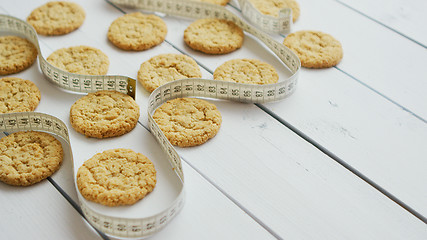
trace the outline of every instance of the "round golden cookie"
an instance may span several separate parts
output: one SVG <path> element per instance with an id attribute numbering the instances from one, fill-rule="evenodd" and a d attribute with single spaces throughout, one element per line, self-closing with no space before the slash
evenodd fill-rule
<path id="1" fill-rule="evenodd" d="M 179 98 L 170 100 L 160 106 L 153 115 L 153 118 L 167 138 L 172 144 L 181 147 L 188 147 L 200 145 L 204 143 L 215 136 L 219 130 L 222 120 L 221 115 L 215 105 L 204 100 L 193 98 Z"/>
<path id="2" fill-rule="evenodd" d="M 164 41 L 167 33 L 167 27 L 164 21 L 160 17 L 153 15 L 146 15 L 139 12 L 134 12 L 120 17 L 113 21 L 110 26 L 107 35 L 109 40 L 116 46 L 122 49 L 139 51 L 148 49 L 158 45 Z"/>
<path id="3" fill-rule="evenodd" d="M 200 69 L 196 62 L 191 57 L 181 54 L 161 54 L 151 58 L 147 61 L 142 63 L 138 72 L 138 79 L 141 84 L 150 92 L 154 91 L 158 87 L 165 84 L 165 83 L 180 79 L 189 78 L 201 78 L 202 76 Z"/>
<path id="4" fill-rule="evenodd" d="M 75 30 L 80 27 L 83 23 L 85 18 L 85 12 L 83 8 L 77 4 L 72 2 L 58 1 L 49 2 L 35 9 L 31 13 L 27 18 L 27 22 L 34 27 L 38 34 L 45 35 L 61 35 L 66 34 Z"/>
<path id="5" fill-rule="evenodd" d="M 61 69 L 72 73 L 90 75 L 103 75 L 107 74 L 109 66 L 109 61 L 108 56 L 99 49 L 88 46 L 76 46 L 72 47 L 59 49 L 53 52 L 47 59 L 51 64 Z"/>
<path id="6" fill-rule="evenodd" d="M 231 0 L 192 0 L 190 1 L 201 2 L 210 3 L 219 5 L 223 6 L 227 5 L 227 3 Z"/>
<path id="7" fill-rule="evenodd" d="M 139 107 L 133 98 L 125 94 L 115 91 L 102 90 L 97 92 L 91 93 L 79 99 L 71 106 L 70 113 L 70 121 L 72 126 L 76 131 L 85 135 L 85 136 L 97 138 L 105 138 L 119 136 L 129 132 L 136 126 L 140 113 Z"/>
<path id="8" fill-rule="evenodd" d="M 34 83 L 30 81 L 14 77 L 7 77 L 0 79 L 0 113 L 25 112 L 34 111 L 38 105 L 40 101 L 41 97 L 40 91 Z"/>
<path id="9" fill-rule="evenodd" d="M 285 8 L 291 8 L 292 10 L 292 19 L 294 23 L 299 17 L 300 13 L 300 11 L 299 4 L 294 0 L 249 0 L 254 6 L 257 9 L 263 14 L 272 16 L 277 17 L 279 16 L 279 11 Z"/>
<path id="10" fill-rule="evenodd" d="M 152 192 L 156 184 L 156 171 L 152 162 L 142 154 L 129 149 L 114 149 L 108 150 L 98 153 L 88 160 L 78 169 L 77 176 L 77 185 L 82 196 L 88 200 L 108 206 L 130 205 L 135 203 L 146 196 L 148 193 Z"/>
<path id="11" fill-rule="evenodd" d="M 0 139 L 0 180 L 10 185 L 23 186 L 28 186 L 36 183 L 50 176 L 59 169 L 61 163 L 63 158 L 63 151 L 61 143 L 54 137 L 47 133 L 30 131 L 28 132 L 16 132 Z"/>
<path id="12" fill-rule="evenodd" d="M 267 63 L 254 59 L 234 59 L 225 62 L 217 68 L 214 72 L 213 76 L 214 80 L 230 81 L 233 82 L 251 84 L 269 84 L 276 83 L 279 78 L 277 73 L 273 66 Z"/>
<path id="13" fill-rule="evenodd" d="M 301 66 L 309 68 L 327 68 L 332 67 L 338 64 L 341 60 L 343 56 L 343 50 L 340 42 L 334 38 L 330 35 L 322 32 L 316 31 L 299 31 L 288 35 L 284 40 L 283 44 L 289 48 L 296 53 L 299 58 L 301 62 Z"/>
<path id="14" fill-rule="evenodd" d="M 6 75 L 16 73 L 26 69 L 32 65 L 36 59 L 38 53 L 36 48 L 31 42 L 26 39 L 20 37 L 14 36 L 0 36 L 0 75 Z"/>
<path id="15" fill-rule="evenodd" d="M 242 46 L 243 42 L 244 36 L 242 29 L 232 22 L 220 19 L 200 19 L 195 21 L 188 26 L 184 32 L 184 40 L 187 45 L 193 49 L 199 51 L 209 54 L 224 54 L 229 53 L 238 49 Z"/>

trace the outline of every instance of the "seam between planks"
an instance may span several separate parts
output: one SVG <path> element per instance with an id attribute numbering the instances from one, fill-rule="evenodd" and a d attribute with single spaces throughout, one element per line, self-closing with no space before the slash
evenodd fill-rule
<path id="1" fill-rule="evenodd" d="M 258 224 L 268 232 L 274 237 L 280 240 L 283 239 L 269 227 L 258 218 L 252 213 L 238 202 L 238 201 L 228 194 L 221 188 L 205 175 L 198 169 L 193 165 L 187 161 L 181 156 L 179 157 L 186 163 L 204 179 L 209 183 L 216 189 L 221 193 L 228 199 L 245 213 Z M 164 41 L 170 45 L 172 47 L 181 53 L 187 55 L 189 54 L 187 54 L 177 47 L 172 43 L 165 39 Z M 126 14 L 126 12 L 108 0 L 104 0 L 119 11 L 124 14 Z M 212 71 L 195 59 L 194 59 L 198 65 L 204 69 L 212 75 L 213 73 Z M 140 121 L 137 122 L 148 131 L 151 133 L 151 130 L 147 127 Z"/>
<path id="2" fill-rule="evenodd" d="M 219 186 L 216 184 L 208 177 L 188 161 L 180 155 L 180 158 L 187 164 L 204 179 L 227 198 L 257 223 L 268 232 L 276 238 L 279 239 L 284 239 L 281 237 L 269 227 L 258 218 L 246 208 L 242 205 L 234 198 Z M 151 133 L 151 130 L 144 125 L 139 121 L 137 122 L 148 131 Z"/>
<path id="3" fill-rule="evenodd" d="M 355 175 L 374 188 L 394 202 L 416 217 L 423 222 L 427 224 L 427 218 L 406 204 L 398 198 L 389 192 L 373 181 L 356 169 L 344 161 L 336 155 L 308 136 L 286 121 L 264 106 L 260 104 L 254 104 L 281 123 L 300 137 L 302 138 L 316 148 L 329 157 L 334 160 L 343 167 Z"/>
<path id="4" fill-rule="evenodd" d="M 416 114 L 407 108 L 398 103 L 392 99 L 381 93 L 379 91 L 368 85 L 361 80 L 355 77 L 349 73 L 340 68 L 336 66 L 333 67 L 357 82 L 385 99 L 405 111 L 412 115 L 416 118 L 420 120 L 425 123 L 427 123 L 427 120 L 420 116 Z M 427 46 L 424 45 L 407 36 L 388 26 L 383 23 L 382 23 L 355 9 L 343 3 L 338 0 L 333 0 L 335 1 L 367 18 L 384 27 L 419 45 L 425 48 L 427 48 Z M 231 6 L 231 7 L 240 12 L 241 12 L 241 10 L 234 6 L 230 4 L 228 5 Z M 286 38 L 286 35 L 282 34 L 279 35 Z"/>
<path id="5" fill-rule="evenodd" d="M 388 29 L 405 38 L 422 47 L 426 49 L 427 49 L 427 46 L 420 42 L 397 30 L 374 18 L 364 13 L 349 5 L 338 0 L 333 0 L 336 2 L 359 14 L 380 25 Z"/>
<path id="6" fill-rule="evenodd" d="M 392 194 L 373 181 L 330 151 L 305 134 L 289 123 L 261 104 L 253 104 L 256 106 L 293 132 L 339 164 L 346 169 L 394 202 L 411 214 L 423 222 L 427 224 L 427 218 L 409 206 Z M 222 193 L 252 218 L 259 224 L 274 236 L 278 237 L 276 234 L 257 218 L 228 194 L 192 165 L 181 157 L 185 162 Z M 409 113 L 418 119 L 426 123 L 427 121 L 421 117 L 396 102 L 390 98 L 384 95 L 350 74 L 336 67 L 334 68 L 343 73 L 385 99 L 405 111 Z M 359 12 L 362 15 L 389 29 L 405 37 L 405 36 L 393 29 Z M 186 55 L 189 55 L 170 42 L 165 39 L 165 42 L 178 51 Z M 124 14 L 126 14 L 126 12 L 108 0 L 104 0 L 109 4 Z M 211 74 L 214 74 L 210 69 L 196 60 L 197 63 L 205 70 Z M 241 10 L 230 4 L 227 5 L 240 12 Z M 140 122 L 138 123 L 151 132 L 151 131 Z M 358 11 L 350 7 L 354 11 Z M 282 33 L 281 36 L 286 37 Z M 406 37 L 412 41 L 410 38 Z"/>
<path id="7" fill-rule="evenodd" d="M 385 99 L 390 102 L 402 109 L 402 110 L 407 112 L 416 118 L 420 120 L 425 123 L 427 123 L 427 120 L 416 114 L 410 110 L 400 104 L 396 102 L 392 99 L 381 93 L 372 87 L 360 80 L 353 76 L 347 72 L 336 66 L 333 67 L 347 76 L 354 80 L 365 87 L 377 94 Z"/>
<path id="8" fill-rule="evenodd" d="M 89 223 L 86 219 L 81 209 L 76 202 L 73 201 L 72 198 L 58 185 L 50 176 L 46 178 L 50 183 L 71 205 L 85 220 L 88 224 Z M 109 240 L 109 238 L 104 234 L 92 226 L 91 226 L 98 234 L 99 236 L 105 240 Z M 3 132 L 3 134 L 5 134 L 7 136 L 10 134 L 6 132 Z"/>
<path id="9" fill-rule="evenodd" d="M 271 116 L 305 140 L 338 163 L 345 168 L 357 176 L 380 192 L 413 215 L 422 221 L 427 224 L 427 218 L 409 206 L 389 192 L 360 172 L 318 143 L 299 130 L 283 119 L 278 116 L 266 107 L 260 104 L 254 104 Z M 359 79 L 353 76 L 347 72 L 335 66 L 334 68 L 346 75 L 352 79 L 398 107 L 425 123 L 427 123 L 427 120 L 416 114 L 410 110 L 368 85 Z M 384 27 L 419 45 L 422 47 L 427 48 L 426 46 L 419 42 L 394 29 L 375 19 L 343 3 L 338 0 L 335 1 L 367 18 Z M 242 11 L 236 7 L 232 5 L 228 5 L 240 12 Z M 285 35 L 281 34 L 282 37 L 286 37 Z"/>
<path id="10" fill-rule="evenodd" d="M 68 201 L 71 205 L 81 216 L 98 234 L 102 239 L 106 240 L 110 240 L 106 235 L 91 225 L 87 220 L 82 211 L 80 207 L 64 190 L 50 177 L 46 178 L 60 194 Z"/>

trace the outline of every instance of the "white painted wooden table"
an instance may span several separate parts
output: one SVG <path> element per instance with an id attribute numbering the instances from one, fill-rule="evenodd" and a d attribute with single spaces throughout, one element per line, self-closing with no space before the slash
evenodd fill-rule
<path id="1" fill-rule="evenodd" d="M 325 31 L 340 40 L 344 49 L 344 58 L 337 67 L 322 70 L 302 69 L 296 92 L 290 97 L 280 102 L 264 104 L 246 104 L 224 101 L 215 101 L 223 117 L 223 124 L 217 136 L 202 146 L 177 150 L 183 161 L 186 183 L 186 200 L 184 208 L 170 224 L 150 239 L 427 239 L 427 27 L 427 2 L 422 0 L 403 1 L 399 0 L 358 1 L 342 0 L 298 0 L 301 8 L 301 18 L 293 25 L 293 31 L 307 29 Z M 75 207 L 77 200 L 70 160 L 65 159 L 61 169 L 49 179 L 30 187 L 19 188 L 0 183 L 0 239 L 96 239 L 107 238 L 89 226 Z M 167 40 L 155 48 L 141 52 L 126 52 L 118 49 L 108 42 L 106 35 L 110 23 L 119 16 L 136 10 L 121 8 L 101 0 L 76 0 L 85 10 L 88 16 L 80 29 L 65 36 L 51 37 L 40 36 L 41 51 L 45 57 L 58 48 L 80 45 L 94 46 L 106 53 L 110 59 L 109 74 L 126 75 L 135 78 L 141 63 L 160 53 L 185 53 L 196 59 L 202 68 L 204 78 L 211 79 L 213 70 L 225 61 L 234 58 L 257 58 L 277 65 L 277 60 L 250 36 L 246 36 L 243 48 L 227 55 L 209 56 L 192 50 L 183 43 L 183 31 L 193 20 L 169 16 L 163 17 L 168 27 Z M 141 108 L 140 124 L 127 136 L 104 145 L 98 144 L 98 149 L 87 149 L 84 138 L 73 131 L 68 121 L 68 109 L 81 95 L 64 92 L 47 81 L 40 71 L 36 63 L 30 68 L 14 76 L 34 81 L 42 93 L 42 100 L 36 111 L 54 115 L 66 122 L 69 129 L 75 159 L 118 142 L 120 146 L 136 146 L 140 143 L 147 156 L 161 154 L 160 148 L 147 130 L 147 92 L 138 84 L 137 101 Z M 0 13 L 25 19 L 34 8 L 41 5 L 46 1 L 0 0 Z M 226 8 L 238 12 L 237 1 L 232 1 Z M 281 42 L 285 36 L 273 36 Z"/>

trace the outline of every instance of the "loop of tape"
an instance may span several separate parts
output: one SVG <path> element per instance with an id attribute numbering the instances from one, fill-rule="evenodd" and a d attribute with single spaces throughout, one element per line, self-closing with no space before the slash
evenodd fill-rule
<path id="1" fill-rule="evenodd" d="M 182 190 L 178 196 L 169 207 L 154 215 L 142 218 L 124 218 L 109 216 L 96 211 L 87 204 L 85 204 L 83 198 L 76 187 L 80 202 L 80 206 L 87 220 L 97 229 L 110 235 L 117 237 L 124 237 L 139 238 L 149 236 L 161 230 L 179 211 L 183 207 L 184 197 L 184 190 L 182 181 Z M 10 113 L 0 114 L 0 132 L 7 134 L 22 131 L 42 131 L 62 138 L 66 144 L 62 146 L 68 148 L 68 151 L 63 151 L 69 153 L 71 161 L 73 160 L 69 136 L 67 127 L 63 121 L 53 116 L 44 113 L 34 112 L 21 112 L 17 113 Z"/>
<path id="2" fill-rule="evenodd" d="M 215 18 L 222 19 L 234 22 L 238 26 L 246 32 L 251 34 L 255 37 L 263 42 L 281 61 L 290 71 L 292 74 L 288 79 L 279 79 L 279 83 L 261 85 L 247 84 L 202 79 L 198 79 L 196 85 L 194 80 L 177 80 L 183 86 L 187 88 L 173 89 L 174 92 L 179 91 L 183 91 L 185 95 L 189 92 L 194 92 L 195 96 L 201 96 L 224 99 L 243 102 L 262 103 L 280 100 L 292 94 L 296 88 L 297 80 L 301 64 L 297 55 L 287 47 L 272 38 L 257 28 L 247 23 L 242 19 L 233 13 L 221 6 L 202 2 L 197 2 L 178 0 L 110 0 L 112 3 L 127 7 L 136 8 L 168 14 L 175 16 L 179 16 L 193 18 Z M 158 98 L 157 94 L 151 93 L 149 103 L 154 98 Z M 165 91 L 173 91 L 171 89 Z"/>
<path id="3" fill-rule="evenodd" d="M 204 97 L 242 102 L 261 103 L 281 100 L 293 93 L 296 87 L 298 75 L 301 66 L 299 58 L 289 49 L 255 27 L 248 24 L 239 17 L 220 6 L 204 3 L 173 0 L 111 0 L 112 3 L 179 16 L 195 18 L 217 18 L 232 21 L 244 30 L 260 40 L 272 51 L 290 71 L 292 75 L 286 79 L 279 79 L 279 83 L 262 85 L 245 84 L 204 79 L 182 79 L 167 83 L 154 90 L 148 98 L 148 121 L 151 132 L 168 156 L 168 160 L 173 170 L 180 180 L 179 193 L 174 201 L 162 211 L 154 215 L 141 218 L 122 218 L 101 213 L 88 205 L 76 187 L 81 208 L 87 220 L 99 230 L 111 236 L 129 238 L 139 238 L 149 236 L 159 231 L 170 222 L 183 206 L 184 198 L 184 176 L 180 157 L 153 119 L 152 115 L 156 108 L 168 100 L 181 97 Z M 123 76 L 96 76 L 73 74 L 54 67 L 42 57 L 35 29 L 24 21 L 7 15 L 0 15 L 0 33 L 5 34 L 20 35 L 28 39 L 37 47 L 40 67 L 44 75 L 59 87 L 70 91 L 87 93 L 102 90 L 114 90 L 125 93 L 135 98 L 136 86 L 136 80 Z M 71 152 L 71 148 L 66 125 L 58 118 L 42 113 L 31 112 L 27 113 L 20 113 L 0 114 L 0 130 L 7 132 L 34 130 L 48 132 L 59 136 L 65 140 Z"/>
<path id="4" fill-rule="evenodd" d="M 115 90 L 129 95 L 135 99 L 136 87 L 136 80 L 125 76 L 114 76 L 100 75 L 96 76 L 75 74 L 64 71 L 52 65 L 45 60 L 41 54 L 37 34 L 33 27 L 24 21 L 14 17 L 0 14 L 0 31 L 1 35 L 15 35 L 23 37 L 27 39 L 34 44 L 38 51 L 38 57 L 41 70 L 48 79 L 60 88 L 74 92 L 87 93 L 102 90 Z M 123 218 L 114 216 L 110 216 L 99 212 L 89 206 L 81 195 L 75 183 L 80 206 L 86 218 L 94 227 L 103 232 L 112 236 L 119 237 L 141 238 L 149 236 L 161 230 L 179 211 L 183 207 L 184 197 L 184 186 L 182 170 L 178 176 L 182 183 L 176 187 L 180 190 L 178 195 L 172 203 L 162 211 L 151 216 L 139 218 Z M 62 146 L 68 148 L 70 154 L 70 158 L 73 162 L 73 175 L 74 173 L 74 164 L 68 130 L 65 124 L 59 119 L 53 116 L 47 114 L 35 112 L 24 112 L 22 113 L 14 113 L 0 114 L 0 130 L 7 134 L 19 131 L 43 131 L 61 137 L 66 143 Z M 174 164 L 178 161 L 180 166 L 180 158 L 174 160 Z"/>
<path id="5" fill-rule="evenodd" d="M 286 8 L 281 9 L 278 13 L 278 17 L 271 16 L 262 14 L 259 10 L 255 8 L 253 4 L 248 0 L 238 0 L 243 16 L 251 23 L 267 32 L 288 34 L 291 30 L 292 22 L 292 9 Z"/>
<path id="6" fill-rule="evenodd" d="M 213 16 L 206 12 L 208 11 L 212 11 L 220 13 L 229 12 L 223 6 L 202 2 L 194 2 L 190 0 L 167 0 L 163 1 L 155 0 L 108 0 L 115 4 L 119 4 L 127 7 L 140 8 L 151 11 L 156 11 L 177 16 L 191 17 L 193 18 L 220 17 L 220 14 Z M 278 33 L 288 33 L 291 31 L 292 21 L 292 10 L 289 8 L 285 8 L 280 10 L 277 17 L 262 14 L 249 0 L 238 0 L 243 17 L 246 19 L 257 27 L 267 32 Z M 188 14 L 192 8 L 198 8 L 190 14 Z"/>
<path id="7" fill-rule="evenodd" d="M 3 35 L 11 34 L 21 36 L 32 42 L 37 49 L 39 62 L 41 70 L 46 77 L 57 86 L 63 89 L 74 92 L 85 93 L 95 92 L 101 90 L 115 90 L 126 94 L 135 99 L 136 85 L 136 80 L 125 76 L 90 75 L 86 75 L 71 73 L 58 68 L 49 63 L 42 55 L 37 35 L 37 33 L 33 27 L 24 21 L 20 19 L 11 16 L 0 14 L 0 33 Z"/>

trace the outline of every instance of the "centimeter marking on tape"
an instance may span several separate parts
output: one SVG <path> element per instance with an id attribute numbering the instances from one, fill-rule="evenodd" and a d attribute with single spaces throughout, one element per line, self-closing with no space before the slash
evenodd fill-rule
<path id="1" fill-rule="evenodd" d="M 34 44 L 38 51 L 38 56 L 41 70 L 47 78 L 61 88 L 75 92 L 87 93 L 102 90 L 115 90 L 129 95 L 135 99 L 136 87 L 136 80 L 125 76 L 110 76 L 104 75 L 96 76 L 75 74 L 64 71 L 55 67 L 46 61 L 41 54 L 37 34 L 32 26 L 25 22 L 15 17 L 0 14 L 0 30 L 1 34 L 16 35 L 26 38 Z M 141 218 L 128 219 L 124 218 L 109 216 L 96 211 L 84 203 L 83 198 L 76 187 L 79 199 L 80 205 L 86 218 L 93 226 L 102 231 L 113 236 L 122 237 L 147 237 L 157 232 L 165 226 L 180 210 L 183 206 L 184 198 L 184 183 L 181 181 L 181 191 L 173 203 L 162 211 L 155 215 Z M 70 157 L 73 162 L 73 159 L 67 126 L 59 119 L 53 116 L 47 114 L 35 112 L 26 112 L 22 113 L 16 113 L 0 114 L 0 130 L 10 133 L 20 131 L 42 131 L 57 135 L 65 140 L 69 149 Z M 173 159 L 180 164 L 180 157 Z M 182 170 L 179 179 L 183 180 Z"/>
<path id="2" fill-rule="evenodd" d="M 10 133 L 20 131 L 27 131 L 31 130 L 36 131 L 43 131 L 57 135 L 64 139 L 68 144 L 70 143 L 68 134 L 68 130 L 65 124 L 59 119 L 53 116 L 47 114 L 34 112 L 23 112 L 19 113 L 10 113 L 0 114 L 0 131 L 6 132 Z"/>
<path id="3" fill-rule="evenodd" d="M 81 204 L 82 210 L 87 220 L 96 228 L 108 234 L 113 236 L 135 238 L 148 237 L 164 228 L 178 213 L 183 208 L 185 191 L 181 191 L 179 195 L 171 205 L 166 209 L 155 215 L 144 218 L 133 219 L 114 217 L 108 216 L 95 211 L 85 204 Z M 82 200 L 83 197 L 79 194 L 78 197 Z"/>
<path id="4" fill-rule="evenodd" d="M 279 79 L 279 83 L 262 85 L 245 84 L 230 82 L 226 82 L 211 80 L 197 79 L 197 81 L 189 79 L 187 80 L 179 80 L 182 86 L 164 91 L 169 91 L 178 92 L 182 91 L 186 94 L 191 92 L 195 92 L 199 96 L 218 98 L 244 102 L 261 103 L 281 100 L 294 92 L 301 64 L 299 59 L 295 53 L 260 30 L 247 23 L 242 19 L 222 6 L 200 2 L 196 2 L 179 0 L 110 0 L 112 3 L 127 7 L 138 8 L 146 10 L 160 12 L 173 15 L 194 18 L 217 18 L 227 20 L 233 22 L 245 31 L 251 34 L 260 40 L 271 50 L 272 50 L 281 61 L 292 73 L 291 77 L 284 79 Z"/>
<path id="5" fill-rule="evenodd" d="M 48 62 L 42 55 L 38 39 L 37 34 L 33 27 L 24 21 L 20 19 L 10 16 L 0 14 L 0 31 L 4 34 L 20 35 L 26 38 L 33 43 L 36 48 L 37 48 L 40 67 L 45 76 L 56 85 L 63 89 L 75 92 L 86 93 L 95 92 L 101 90 L 115 90 L 127 94 L 135 99 L 136 85 L 136 80 L 125 76 L 97 75 L 85 75 L 72 73 L 59 69 Z"/>
<path id="6" fill-rule="evenodd" d="M 85 204 L 82 196 L 78 194 L 80 205 L 87 220 L 96 228 L 110 235 L 120 237 L 147 237 L 159 231 L 182 209 L 184 200 L 184 176 L 180 157 L 153 119 L 152 114 L 156 108 L 166 101 L 174 98 L 191 96 L 200 97 L 205 97 L 243 102 L 260 103 L 281 100 L 294 92 L 300 67 L 300 62 L 297 56 L 287 48 L 259 30 L 246 23 L 237 16 L 220 6 L 204 3 L 169 0 L 114 0 L 110 2 L 180 16 L 202 18 L 210 17 L 223 19 L 235 22 L 241 28 L 259 39 L 277 55 L 293 74 L 289 79 L 281 80 L 275 84 L 259 85 L 244 84 L 203 79 L 184 79 L 171 82 L 164 85 L 153 91 L 149 98 L 148 114 L 149 128 L 168 156 L 168 160 L 181 181 L 182 190 L 171 205 L 156 215 L 143 218 L 131 219 L 115 217 L 99 213 Z M 0 31 L 22 35 L 31 41 L 38 48 L 40 67 L 47 78 L 61 88 L 76 92 L 92 92 L 100 90 L 116 90 L 135 97 L 136 80 L 122 76 L 93 76 L 74 74 L 63 71 L 53 66 L 42 57 L 36 32 L 30 25 L 19 19 L 5 15 L 0 15 Z M 5 131 L 36 130 L 44 131 L 56 134 L 67 140 L 69 145 L 68 131 L 65 125 L 61 120 L 46 114 L 32 112 L 25 113 L 2 114 L 0 118 L 0 129 Z"/>
<path id="7" fill-rule="evenodd" d="M 180 211 L 183 206 L 185 193 L 182 185 L 182 190 L 178 196 L 171 205 L 164 210 L 152 216 L 141 218 L 130 219 L 110 216 L 100 213 L 90 208 L 88 205 L 84 204 L 84 200 L 76 186 L 76 190 L 80 201 L 80 206 L 87 220 L 96 228 L 110 235 L 121 237 L 147 237 L 159 231 L 170 222 L 176 214 Z M 60 137 L 64 140 L 69 151 L 63 151 L 69 153 L 69 157 L 73 162 L 73 159 L 68 130 L 64 122 L 53 116 L 44 113 L 34 112 L 22 112 L 18 113 L 10 113 L 0 114 L 0 131 L 10 133 L 22 131 L 43 131 Z M 75 167 L 73 163 L 73 168 Z"/>
<path id="8" fill-rule="evenodd" d="M 217 10 L 221 13 L 225 8 L 219 5 L 201 2 L 193 2 L 190 0 L 167 0 L 163 1 L 149 0 L 109 0 L 110 2 L 128 7 L 139 8 L 144 8 L 145 10 L 156 11 L 177 16 L 200 18 L 208 17 L 210 15 L 206 11 Z M 249 0 L 238 0 L 244 18 L 256 26 L 265 31 L 275 33 L 289 33 L 292 25 L 292 10 L 289 8 L 285 8 L 280 10 L 277 17 L 262 14 Z M 184 12 L 190 12 L 190 9 L 195 7 L 197 9 L 190 16 Z M 219 18 L 217 14 L 216 18 Z"/>

